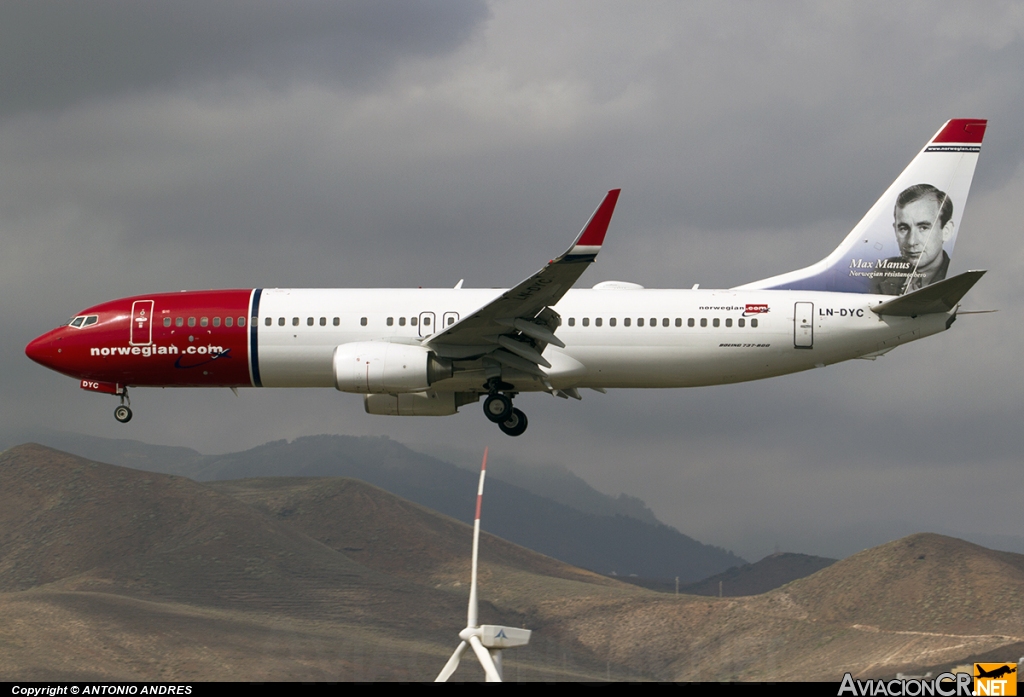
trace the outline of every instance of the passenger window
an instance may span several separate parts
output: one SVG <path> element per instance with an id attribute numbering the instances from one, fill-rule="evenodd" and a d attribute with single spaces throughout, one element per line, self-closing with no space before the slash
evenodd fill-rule
<path id="1" fill-rule="evenodd" d="M 572 327 L 575 326 L 575 318 L 570 317 L 568 320 L 568 326 Z"/>
<path id="2" fill-rule="evenodd" d="M 233 323 L 233 318 L 229 316 L 224 319 L 224 326 L 228 327 L 232 327 Z M 270 318 L 266 318 L 268 319 L 267 325 L 269 326 L 271 322 L 270 323 Z"/>
<path id="3" fill-rule="evenodd" d="M 663 327 L 668 327 L 670 323 L 670 322 L 669 318 L 663 318 L 663 319 L 662 323 Z"/>
<path id="4" fill-rule="evenodd" d="M 297 317 L 293 317 L 292 322 L 292 326 L 298 326 L 299 324 L 299 318 Z"/>
<path id="5" fill-rule="evenodd" d="M 410 320 L 410 324 L 413 326 L 417 326 L 418 321 L 418 317 L 411 317 Z"/>
<path id="6" fill-rule="evenodd" d="M 718 327 L 720 326 L 720 319 L 718 318 L 714 318 L 713 321 L 713 326 L 717 328 Z"/>
<path id="7" fill-rule="evenodd" d="M 700 321 L 700 326 L 703 327 L 707 327 L 707 319 L 705 318 L 701 318 Z"/>
<path id="8" fill-rule="evenodd" d="M 589 318 L 583 318 L 582 320 L 582 324 L 584 327 L 589 326 L 590 321 Z"/>
<path id="9" fill-rule="evenodd" d="M 237 327 L 244 327 L 246 323 L 245 316 L 240 316 L 242 317 L 238 317 Z M 258 319 L 257 317 L 252 317 L 253 323 L 256 323 Z"/>
<path id="10" fill-rule="evenodd" d="M 758 325 L 758 321 L 756 318 L 752 319 L 751 320 L 750 326 L 755 329 Z"/>
<path id="11" fill-rule="evenodd" d="M 399 320 L 399 326 L 405 326 L 406 324 L 406 318 L 404 317 L 400 317 Z"/>
<path id="12" fill-rule="evenodd" d="M 447 319 L 447 325 L 450 326 L 455 323 L 455 317 L 451 316 L 450 315 Z"/>
<path id="13" fill-rule="evenodd" d="M 326 317 L 321 317 L 319 321 L 320 326 L 326 326 L 327 322 L 327 321 Z"/>
<path id="14" fill-rule="evenodd" d="M 602 326 L 602 318 L 596 318 L 595 321 L 595 326 L 599 327 Z"/>
<path id="15" fill-rule="evenodd" d="M 687 322 L 687 326 L 691 328 L 695 326 L 695 322 L 694 318 L 688 318 Z"/>
<path id="16" fill-rule="evenodd" d="M 207 317 L 202 317 L 200 320 L 200 326 L 203 327 L 207 327 L 209 323 L 209 321 Z"/>
<path id="17" fill-rule="evenodd" d="M 362 317 L 360 320 L 360 325 L 363 326 L 367 326 L 368 321 L 367 318 L 368 317 Z"/>
<path id="18" fill-rule="evenodd" d="M 164 317 L 163 320 L 163 326 L 166 327 L 170 327 L 172 321 L 170 317 Z"/>
<path id="19" fill-rule="evenodd" d="M 650 322 L 650 326 L 652 327 L 656 327 L 657 325 L 657 318 L 651 318 Z"/>
<path id="20" fill-rule="evenodd" d="M 394 318 L 392 317 L 388 317 L 386 321 L 386 325 L 389 326 L 393 326 L 394 324 Z"/>
<path id="21" fill-rule="evenodd" d="M 307 320 L 307 326 L 313 326 L 314 324 L 314 318 L 312 317 L 308 317 Z"/>
<path id="22" fill-rule="evenodd" d="M 428 316 L 423 318 L 423 325 L 428 327 L 431 323 L 431 318 Z"/>
<path id="23" fill-rule="evenodd" d="M 731 318 L 727 318 L 725 321 L 725 326 L 727 327 L 731 327 L 732 325 L 732 320 Z"/>
<path id="24" fill-rule="evenodd" d="M 639 327 L 643 327 L 644 325 L 644 318 L 638 318 L 637 321 L 637 326 Z"/>
<path id="25" fill-rule="evenodd" d="M 269 327 L 270 326 L 272 325 L 272 318 L 270 317 L 266 317 L 265 321 L 265 325 Z"/>
<path id="26" fill-rule="evenodd" d="M 677 327 L 681 327 L 682 325 L 682 319 L 680 318 L 676 318 L 675 321 L 675 326 Z"/>
<path id="27" fill-rule="evenodd" d="M 212 323 L 214 327 L 220 327 L 221 323 L 221 318 L 219 317 L 214 317 Z"/>
<path id="28" fill-rule="evenodd" d="M 616 318 L 613 317 L 609 319 L 609 326 L 614 327 L 616 326 Z"/>
<path id="29" fill-rule="evenodd" d="M 339 326 L 340 324 L 340 318 L 338 317 L 334 317 L 333 320 L 333 325 L 335 326 Z"/>
<path id="30" fill-rule="evenodd" d="M 188 320 L 188 326 L 191 327 L 195 327 L 196 325 L 196 318 L 194 317 L 189 317 Z"/>
<path id="31" fill-rule="evenodd" d="M 627 317 L 628 318 L 624 318 L 624 326 L 628 327 L 631 326 L 631 318 Z"/>
<path id="32" fill-rule="evenodd" d="M 284 317 L 280 317 L 278 321 L 279 326 L 284 326 L 286 321 Z"/>
<path id="33" fill-rule="evenodd" d="M 177 317 L 175 320 L 175 326 L 178 327 L 182 327 L 184 323 L 184 321 L 183 317 Z"/>

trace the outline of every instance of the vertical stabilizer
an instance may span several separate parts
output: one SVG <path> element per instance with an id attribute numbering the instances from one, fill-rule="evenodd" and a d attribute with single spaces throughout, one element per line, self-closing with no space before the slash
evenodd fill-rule
<path id="1" fill-rule="evenodd" d="M 801 269 L 740 286 L 744 289 L 809 290 L 902 295 L 945 279 L 987 124 L 983 119 L 952 119 L 945 124 L 871 208 L 836 250 L 817 264 Z"/>

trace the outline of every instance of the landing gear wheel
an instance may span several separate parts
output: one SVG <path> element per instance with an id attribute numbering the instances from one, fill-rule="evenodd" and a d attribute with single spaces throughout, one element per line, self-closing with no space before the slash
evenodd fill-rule
<path id="1" fill-rule="evenodd" d="M 483 407 L 485 415 L 490 421 L 500 424 L 510 418 L 513 412 L 512 400 L 508 396 L 498 393 L 489 395 L 485 400 Z"/>
<path id="2" fill-rule="evenodd" d="M 517 408 L 514 408 L 509 418 L 504 421 L 499 423 L 499 428 L 506 434 L 513 437 L 518 436 L 525 432 L 528 425 L 528 420 L 525 414 Z"/>
<path id="3" fill-rule="evenodd" d="M 114 414 L 115 418 L 118 422 L 125 423 L 129 422 L 132 417 L 132 412 L 130 408 L 124 405 L 121 405 L 115 408 Z"/>

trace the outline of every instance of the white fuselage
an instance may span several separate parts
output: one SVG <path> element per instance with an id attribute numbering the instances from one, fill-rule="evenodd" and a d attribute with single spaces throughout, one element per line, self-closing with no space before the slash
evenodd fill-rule
<path id="1" fill-rule="evenodd" d="M 566 348 L 549 345 L 543 355 L 552 365 L 546 371 L 550 387 L 540 379 L 511 371 L 518 391 L 572 388 L 660 388 L 700 386 L 762 379 L 888 351 L 895 346 L 945 330 L 952 312 L 911 317 L 879 316 L 869 309 L 892 297 L 849 293 L 760 290 L 570 289 L 553 308 L 562 318 L 556 334 Z M 265 289 L 262 293 L 257 334 L 260 373 L 265 387 L 335 387 L 332 359 L 336 346 L 352 342 L 383 341 L 414 344 L 494 300 L 503 289 Z M 459 366 L 453 377 L 430 386 L 439 391 L 479 390 L 484 378 L 471 362 Z"/>

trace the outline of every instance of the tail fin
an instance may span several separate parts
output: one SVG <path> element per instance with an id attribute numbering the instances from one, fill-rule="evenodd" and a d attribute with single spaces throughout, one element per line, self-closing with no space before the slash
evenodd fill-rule
<path id="1" fill-rule="evenodd" d="M 919 289 L 945 278 L 988 121 L 977 119 L 953 119 L 946 123 L 853 229 L 838 248 L 820 262 L 805 268 L 740 286 L 744 289 L 812 290 L 899 295 Z"/>

